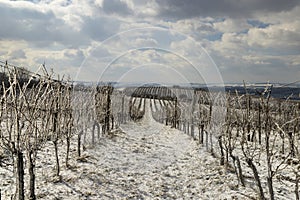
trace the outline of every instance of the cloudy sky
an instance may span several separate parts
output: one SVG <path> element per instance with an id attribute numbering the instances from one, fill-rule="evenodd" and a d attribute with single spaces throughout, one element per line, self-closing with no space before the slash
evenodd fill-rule
<path id="1" fill-rule="evenodd" d="M 98 80 L 162 82 L 228 82 L 240 82 L 244 80 L 248 82 L 292 82 L 300 79 L 300 0 L 294 0 L 147 0 L 45 0 L 18 1 L 0 0 L 0 60 L 5 61 L 34 70 L 45 61 L 47 69 L 53 69 L 56 73 L 61 75 L 65 74 L 76 80 L 97 81 Z"/>

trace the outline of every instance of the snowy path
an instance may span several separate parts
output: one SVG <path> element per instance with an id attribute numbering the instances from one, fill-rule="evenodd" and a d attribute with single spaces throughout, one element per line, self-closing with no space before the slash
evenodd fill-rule
<path id="1" fill-rule="evenodd" d="M 199 153 L 199 148 L 196 143 L 190 137 L 175 129 L 161 125 L 153 120 L 147 103 L 145 117 L 140 123 L 129 123 L 121 127 L 124 132 L 119 132 L 116 136 L 111 139 L 105 139 L 100 145 L 93 149 L 89 150 L 89 154 L 94 155 L 88 159 L 93 163 L 82 163 L 80 168 L 74 178 L 74 187 L 81 191 L 82 195 L 80 199 L 96 199 L 188 199 L 223 199 L 237 196 L 235 189 L 236 181 L 233 175 L 223 174 L 223 169 L 218 165 L 217 161 L 208 154 L 204 152 Z"/>
<path id="2" fill-rule="evenodd" d="M 240 193 L 243 189 L 237 187 L 236 177 L 232 174 L 225 174 L 223 168 L 219 166 L 218 162 L 207 153 L 199 147 L 195 141 L 180 131 L 172 128 L 161 125 L 153 120 L 150 112 L 149 103 L 147 103 L 145 117 L 141 122 L 137 123 L 131 122 L 122 126 L 121 131 L 115 132 L 115 136 L 111 138 L 103 138 L 100 143 L 96 147 L 89 149 L 84 153 L 87 157 L 85 162 L 77 162 L 73 160 L 71 164 L 76 167 L 72 169 L 62 169 L 62 182 L 56 182 L 50 181 L 52 172 L 48 170 L 42 172 L 37 169 L 38 174 L 44 175 L 37 177 L 37 187 L 38 199 L 237 199 L 248 199 Z M 53 168 L 53 162 L 43 161 L 42 165 L 49 165 L 49 169 Z M 43 157 L 49 160 L 53 160 L 53 155 L 49 154 Z"/>

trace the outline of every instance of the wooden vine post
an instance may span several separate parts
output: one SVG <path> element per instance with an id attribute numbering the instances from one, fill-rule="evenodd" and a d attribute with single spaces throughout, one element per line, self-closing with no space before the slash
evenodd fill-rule
<path id="1" fill-rule="evenodd" d="M 105 86 L 97 86 L 96 90 L 95 99 L 96 114 L 96 118 L 99 124 L 102 124 L 102 127 L 103 133 L 107 133 L 113 126 L 110 126 L 110 120 L 111 118 L 113 124 L 113 118 L 111 115 L 111 96 L 113 91 L 113 87 L 111 85 L 107 85 Z"/>
<path id="2" fill-rule="evenodd" d="M 177 128 L 178 116 L 178 101 L 176 96 L 175 98 L 175 102 L 174 100 L 175 104 L 174 109 L 174 114 L 173 127 L 176 128 Z"/>

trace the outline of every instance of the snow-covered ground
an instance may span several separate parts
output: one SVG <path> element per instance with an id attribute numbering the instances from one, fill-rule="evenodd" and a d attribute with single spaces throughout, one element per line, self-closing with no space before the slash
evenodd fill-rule
<path id="1" fill-rule="evenodd" d="M 144 118 L 139 123 L 129 122 L 121 126 L 108 137 L 103 137 L 95 146 L 84 151 L 81 161 L 76 160 L 76 144 L 75 138 L 72 144 L 71 159 L 70 163 L 72 168 L 68 169 L 62 165 L 61 173 L 62 181 L 56 181 L 54 174 L 55 160 L 53 147 L 49 144 L 39 154 L 36 165 L 37 185 L 36 191 L 38 199 L 153 199 L 255 199 L 256 195 L 253 190 L 239 186 L 235 174 L 227 172 L 219 165 L 218 160 L 205 151 L 205 148 L 201 146 L 189 136 L 178 130 L 160 124 L 153 120 L 150 110 L 149 102 L 146 102 L 146 112 Z M 7 168 L 0 168 L 0 188 L 2 192 L 2 199 L 10 199 L 10 193 L 14 191 L 14 180 L 12 171 Z M 59 158 L 64 159 L 65 145 L 61 145 Z"/>

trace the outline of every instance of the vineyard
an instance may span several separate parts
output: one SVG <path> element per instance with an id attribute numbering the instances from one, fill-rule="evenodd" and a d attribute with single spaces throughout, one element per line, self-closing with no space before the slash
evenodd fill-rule
<path id="1" fill-rule="evenodd" d="M 75 171 L 81 166 L 92 162 L 91 158 L 86 152 L 96 151 L 99 146 L 109 147 L 110 142 L 122 138 L 126 128 L 135 123 L 141 123 L 148 114 L 162 126 L 155 127 L 162 130 L 166 127 L 188 136 L 199 148 L 204 150 L 216 160 L 226 174 L 235 176 L 234 190 L 250 190 L 249 194 L 245 194 L 244 198 L 260 199 L 299 198 L 300 166 L 300 102 L 288 99 L 284 100 L 276 99 L 271 97 L 272 85 L 268 85 L 255 96 L 248 93 L 246 84 L 244 94 L 239 94 L 236 90 L 230 93 L 220 92 L 213 92 L 206 88 L 188 88 L 177 86 L 170 87 L 145 85 L 138 87 L 116 88 L 112 85 L 103 83 L 93 86 L 75 84 L 70 80 L 63 78 L 56 77 L 42 66 L 36 74 L 5 63 L 1 63 L 1 96 L 0 119 L 1 126 L 0 133 L 0 175 L 1 179 L 0 188 L 0 199 L 47 199 L 40 182 L 49 182 L 55 184 L 63 183 L 70 188 L 75 188 L 75 183 L 67 176 L 66 171 Z M 73 190 L 81 195 L 81 199 L 90 199 L 91 194 Z M 137 192 L 134 196 L 122 198 L 131 198 L 142 199 L 146 196 Z M 101 156 L 106 157 L 105 150 Z M 162 195 L 157 198 L 168 198 Z M 42 156 L 48 157 L 46 162 Z M 176 132 L 173 137 L 179 137 Z M 92 180 L 94 185 L 98 180 Z"/>

